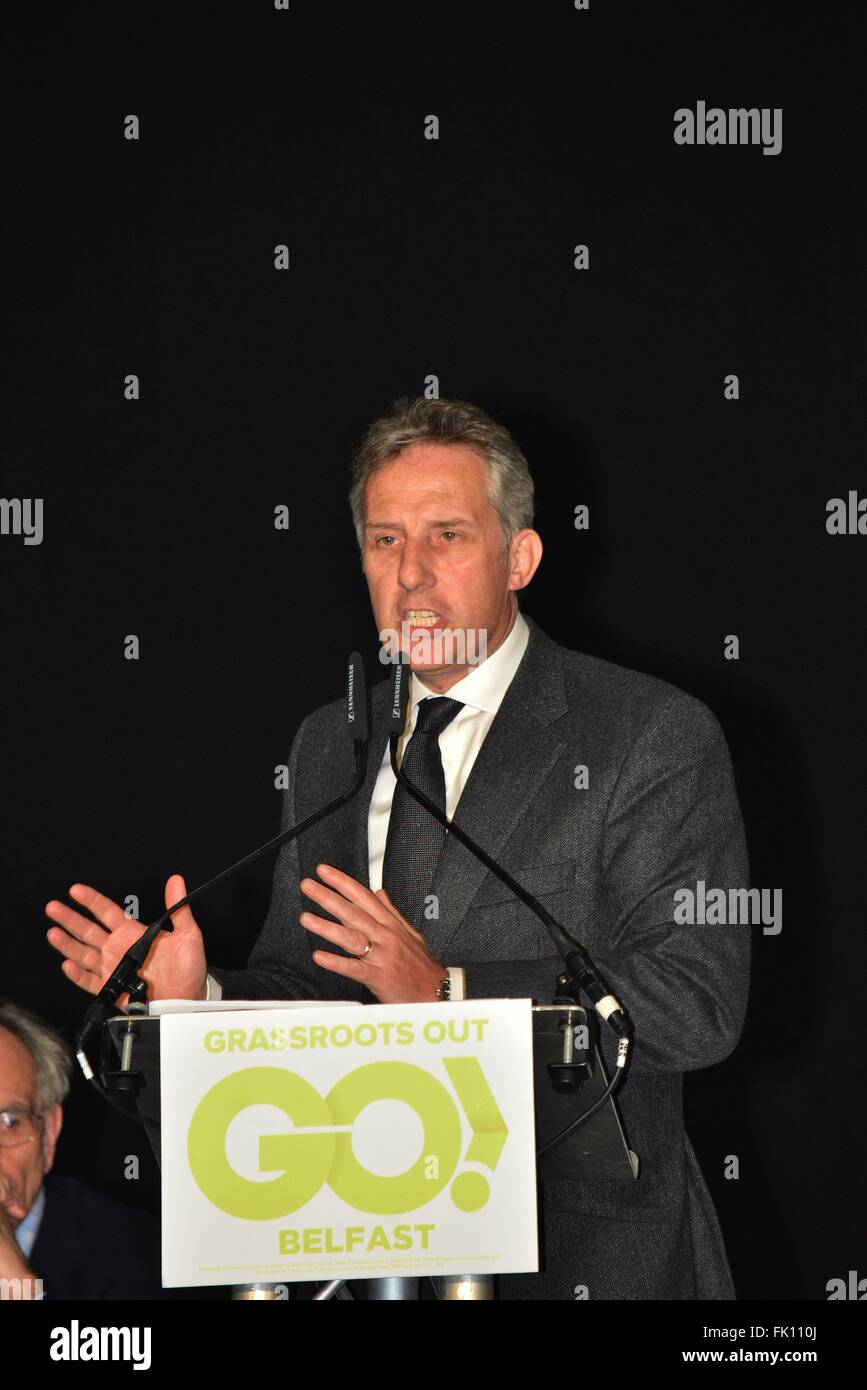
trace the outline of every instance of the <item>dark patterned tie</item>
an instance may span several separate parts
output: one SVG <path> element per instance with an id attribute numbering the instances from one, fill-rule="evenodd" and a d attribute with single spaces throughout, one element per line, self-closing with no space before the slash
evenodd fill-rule
<path id="1" fill-rule="evenodd" d="M 388 826 L 383 863 L 382 882 L 392 901 L 418 931 L 423 932 L 426 920 L 424 916 L 425 899 L 429 895 L 446 832 L 428 811 L 417 803 L 408 791 L 398 782 L 395 787 Z M 442 732 L 464 706 L 460 702 L 444 697 L 424 698 L 419 704 L 415 729 L 405 749 L 401 766 L 411 782 L 444 811 L 446 806 L 445 780 L 438 739 Z"/>

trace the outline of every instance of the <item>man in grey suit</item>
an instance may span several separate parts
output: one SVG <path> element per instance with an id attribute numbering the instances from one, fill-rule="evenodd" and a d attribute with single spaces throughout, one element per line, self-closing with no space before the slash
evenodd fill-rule
<path id="1" fill-rule="evenodd" d="M 518 609 L 516 594 L 529 583 L 541 559 L 541 540 L 531 526 L 533 485 L 524 457 L 506 430 L 473 405 L 422 400 L 402 401 L 370 428 L 356 458 L 351 503 L 378 632 L 401 631 L 412 664 L 409 717 L 399 753 L 435 791 L 446 811 L 583 943 L 633 1018 L 635 1037 L 631 1067 L 617 1097 L 630 1146 L 641 1158 L 639 1178 L 545 1182 L 541 1195 L 543 1266 L 541 1274 L 501 1277 L 501 1298 L 730 1299 L 735 1297 L 717 1216 L 682 1123 L 682 1075 L 726 1058 L 740 1036 L 749 985 L 749 926 L 683 925 L 674 919 L 678 890 L 747 888 L 748 864 L 729 753 L 717 720 L 702 703 L 665 682 L 560 647 Z M 388 765 L 389 680 L 375 686 L 367 784 L 358 798 L 280 851 L 269 912 L 245 971 L 207 970 L 201 935 L 188 907 L 175 914 L 175 933 L 156 942 L 144 970 L 152 997 L 344 998 L 387 1003 L 443 998 L 515 996 L 550 1002 L 560 963 L 540 922 L 465 847 L 416 813 Z M 94 993 L 139 930 L 115 904 L 84 884 L 70 892 L 97 922 L 59 902 L 48 903 L 49 941 L 64 954 L 66 975 Z M 307 716 L 291 750 L 282 824 L 299 820 L 345 786 L 351 773 L 342 699 Z M 487 655 L 476 665 L 448 650 L 447 633 L 483 633 Z M 176 874 L 166 884 L 167 906 L 186 891 Z M 610 1068 L 617 1043 L 607 1031 L 600 1040 Z"/>

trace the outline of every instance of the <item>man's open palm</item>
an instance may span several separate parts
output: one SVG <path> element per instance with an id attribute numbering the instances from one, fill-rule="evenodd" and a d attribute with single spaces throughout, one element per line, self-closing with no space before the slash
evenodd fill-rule
<path id="1" fill-rule="evenodd" d="M 63 955 L 62 970 L 71 981 L 89 993 L 96 994 L 129 948 L 140 936 L 144 928 L 137 920 L 129 918 L 118 904 L 88 885 L 73 884 L 69 896 L 92 917 L 58 900 L 47 902 L 45 912 L 57 925 L 48 930 L 47 938 L 52 947 Z M 188 905 L 173 915 L 174 932 L 160 933 L 150 950 L 140 973 L 147 983 L 149 999 L 180 998 L 201 999 L 205 997 L 207 968 L 202 935 Z M 165 884 L 166 909 L 186 895 L 187 891 L 182 875 L 174 874 Z M 119 1002 L 123 1008 L 128 996 L 124 995 Z"/>

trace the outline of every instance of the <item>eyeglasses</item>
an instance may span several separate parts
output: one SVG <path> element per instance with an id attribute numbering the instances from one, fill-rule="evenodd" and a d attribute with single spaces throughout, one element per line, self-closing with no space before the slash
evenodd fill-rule
<path id="1" fill-rule="evenodd" d="M 43 1114 L 22 1107 L 0 1111 L 0 1148 L 13 1148 L 39 1139 Z"/>

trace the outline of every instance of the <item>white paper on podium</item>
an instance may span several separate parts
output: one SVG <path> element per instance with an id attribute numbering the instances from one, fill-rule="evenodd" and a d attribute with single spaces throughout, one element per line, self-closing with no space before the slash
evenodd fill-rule
<path id="1" fill-rule="evenodd" d="M 244 1011 L 216 1000 L 217 1009 L 165 1013 L 160 1024 L 162 1125 L 163 1282 L 166 1287 L 349 1278 L 526 1272 L 538 1269 L 531 1000 L 497 999 L 409 1005 L 275 1006 Z"/>
<path id="2" fill-rule="evenodd" d="M 150 1016 L 158 1016 L 225 1011 L 290 1009 L 297 1008 L 357 1007 L 354 1001 L 332 1000 L 264 1000 L 206 1000 L 169 999 L 150 1002 L 148 1011 Z"/>

